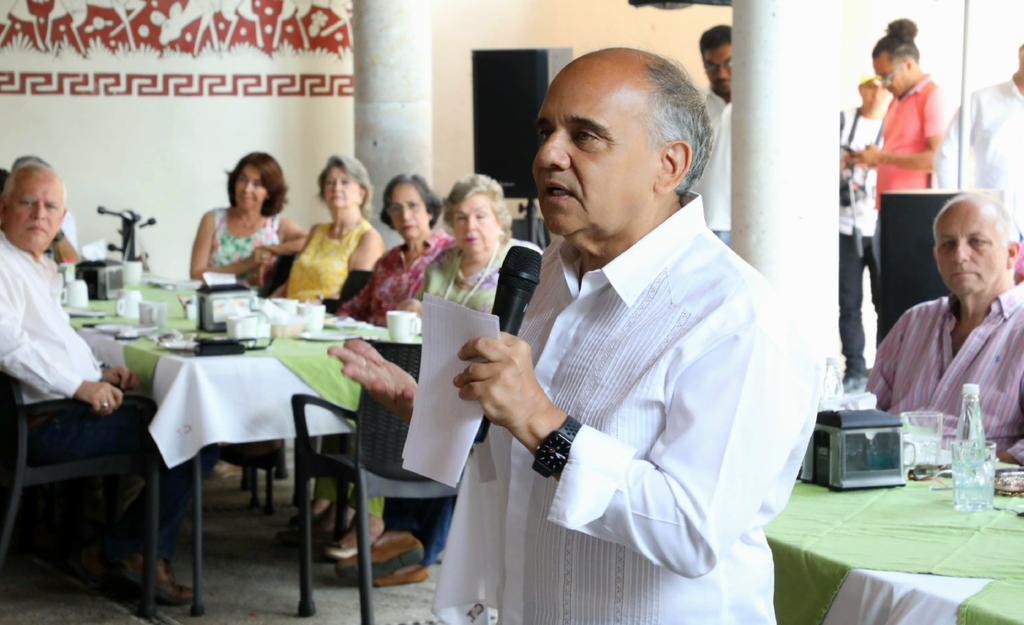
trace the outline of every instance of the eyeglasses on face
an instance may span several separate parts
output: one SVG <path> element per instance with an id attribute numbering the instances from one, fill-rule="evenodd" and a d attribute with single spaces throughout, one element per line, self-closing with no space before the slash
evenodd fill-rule
<path id="1" fill-rule="evenodd" d="M 712 63 L 705 61 L 703 62 L 703 66 L 706 72 L 712 74 L 717 73 L 722 70 L 731 70 L 731 58 L 720 64 Z"/>

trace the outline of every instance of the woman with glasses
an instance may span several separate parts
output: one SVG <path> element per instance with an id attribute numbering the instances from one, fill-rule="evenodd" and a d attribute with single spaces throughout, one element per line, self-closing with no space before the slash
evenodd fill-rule
<path id="1" fill-rule="evenodd" d="M 254 152 L 243 157 L 228 175 L 227 186 L 230 207 L 208 211 L 201 220 L 192 249 L 190 273 L 192 279 L 200 280 L 205 271 L 235 274 L 240 282 L 257 287 L 275 255 L 294 254 L 303 247 L 308 232 L 280 214 L 286 201 L 287 189 L 281 167 L 273 157 L 266 153 Z"/>
<path id="2" fill-rule="evenodd" d="M 421 176 L 414 174 L 401 174 L 390 180 L 385 189 L 381 221 L 399 233 L 404 242 L 390 250 L 375 264 L 369 283 L 352 299 L 339 308 L 338 313 L 381 326 L 386 326 L 386 313 L 397 308 L 400 303 L 413 296 L 420 290 L 425 270 L 439 254 L 454 243 L 453 237 L 444 232 L 432 230 L 441 212 L 442 202 Z"/>
<path id="3" fill-rule="evenodd" d="M 345 156 L 331 156 L 318 177 L 319 196 L 330 212 L 331 222 L 314 225 L 305 246 L 295 260 L 287 282 L 277 291 L 291 299 L 306 300 L 337 299 L 350 271 L 355 270 L 370 270 L 385 251 L 383 239 L 367 219 L 371 204 L 372 186 L 364 166 L 357 158 Z"/>

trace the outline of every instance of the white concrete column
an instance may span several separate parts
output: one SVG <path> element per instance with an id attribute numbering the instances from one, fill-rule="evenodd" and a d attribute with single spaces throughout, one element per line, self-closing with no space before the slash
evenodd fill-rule
<path id="1" fill-rule="evenodd" d="M 838 149 L 840 3 L 830 0 L 733 0 L 732 248 L 773 282 L 791 314 L 809 332 L 817 347 L 830 354 L 838 352 Z"/>
<path id="2" fill-rule="evenodd" d="M 355 134 L 355 154 L 369 170 L 375 188 L 374 203 L 375 223 L 384 187 L 393 176 L 400 173 L 418 173 L 429 179 L 432 173 L 432 67 L 431 2 L 423 0 L 353 0 L 353 49 L 355 92 L 354 116 Z M 381 230 L 389 246 L 400 241 L 398 235 L 385 226 Z"/>

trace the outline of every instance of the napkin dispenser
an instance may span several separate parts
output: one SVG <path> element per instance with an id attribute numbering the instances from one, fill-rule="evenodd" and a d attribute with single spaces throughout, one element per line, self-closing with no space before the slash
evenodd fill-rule
<path id="1" fill-rule="evenodd" d="M 898 417 L 876 410 L 820 411 L 806 454 L 800 479 L 836 490 L 843 490 L 898 486 L 906 485 L 903 467 L 902 423 Z"/>
<path id="2" fill-rule="evenodd" d="M 197 328 L 202 331 L 215 332 L 226 332 L 226 320 L 231 316 L 247 314 L 251 312 L 254 299 L 254 295 L 251 289 L 238 283 L 212 286 L 206 285 L 197 290 Z"/>
<path id="3" fill-rule="evenodd" d="M 123 275 L 121 263 L 114 261 L 104 261 L 83 261 L 78 263 L 75 270 L 77 278 L 85 281 L 88 289 L 88 296 L 90 300 L 109 300 L 116 299 L 123 287 Z"/>

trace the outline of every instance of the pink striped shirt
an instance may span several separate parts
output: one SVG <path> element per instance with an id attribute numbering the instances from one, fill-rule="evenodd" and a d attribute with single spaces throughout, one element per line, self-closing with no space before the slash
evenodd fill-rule
<path id="1" fill-rule="evenodd" d="M 1024 321 L 1024 285 L 1018 285 L 999 296 L 992 304 L 988 315 L 981 325 L 971 332 L 957 354 L 953 355 L 951 335 L 956 320 L 950 309 L 951 296 L 920 304 L 905 312 L 880 345 L 867 388 L 878 397 L 878 407 L 893 414 L 913 410 L 934 410 L 958 417 L 961 410 L 962 384 L 979 383 L 986 438 L 996 441 L 999 451 L 1007 451 L 1024 464 Z M 946 437 L 955 433 L 956 418 L 945 424 Z"/>

